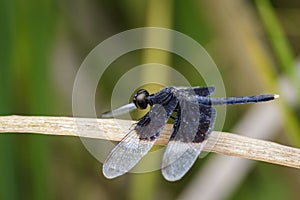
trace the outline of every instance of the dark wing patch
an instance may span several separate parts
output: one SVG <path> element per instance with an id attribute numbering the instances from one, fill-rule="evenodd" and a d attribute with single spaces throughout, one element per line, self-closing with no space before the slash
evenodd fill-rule
<path id="1" fill-rule="evenodd" d="M 198 104 L 198 102 L 189 101 L 182 99 L 179 104 L 180 106 L 179 112 L 176 117 L 172 134 L 170 141 L 164 153 L 162 164 L 162 173 L 165 178 L 170 181 L 175 181 L 180 179 L 184 176 L 194 163 L 202 150 L 205 144 L 205 140 L 213 129 L 214 124 L 216 116 L 216 112 L 215 109 L 209 106 Z"/>
<path id="2" fill-rule="evenodd" d="M 123 174 L 131 170 L 146 154 L 152 147 L 160 134 L 161 131 L 170 116 L 177 105 L 178 101 L 172 94 L 167 94 L 170 96 L 167 100 L 163 105 L 156 104 L 152 106 L 150 110 L 137 124 L 133 131 L 129 132 L 129 134 L 114 148 L 105 161 L 103 165 L 103 174 L 108 178 L 114 178 Z"/>
<path id="3" fill-rule="evenodd" d="M 204 96 L 209 96 L 214 93 L 215 89 L 215 87 L 213 86 L 206 86 L 202 87 L 196 86 L 198 87 L 194 87 L 183 89 L 189 92 L 193 95 Z M 192 94 L 193 92 L 194 94 Z"/>
<path id="4" fill-rule="evenodd" d="M 162 104 L 154 104 L 146 115 L 140 119 L 135 128 L 136 131 L 138 135 L 141 140 L 151 140 L 157 139 L 162 129 L 171 115 L 172 113 L 175 109 L 178 103 L 178 101 L 176 97 L 171 93 L 170 93 L 164 97 L 163 96 L 164 102 L 159 102 Z"/>
<path id="5" fill-rule="evenodd" d="M 193 143 L 198 143 L 202 142 L 207 139 L 207 138 L 213 129 L 215 123 L 216 115 L 216 110 L 212 107 L 208 105 L 205 105 L 199 104 L 199 114 L 200 114 L 198 127 L 197 132 L 193 140 Z"/>

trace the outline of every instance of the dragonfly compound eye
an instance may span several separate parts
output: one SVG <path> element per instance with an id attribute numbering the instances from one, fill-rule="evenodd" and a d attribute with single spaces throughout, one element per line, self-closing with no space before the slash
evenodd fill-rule
<path id="1" fill-rule="evenodd" d="M 149 95 L 148 91 L 143 89 L 142 89 L 138 91 L 135 95 L 133 99 L 133 102 L 138 109 L 146 109 L 148 104 L 148 102 L 147 98 Z"/>

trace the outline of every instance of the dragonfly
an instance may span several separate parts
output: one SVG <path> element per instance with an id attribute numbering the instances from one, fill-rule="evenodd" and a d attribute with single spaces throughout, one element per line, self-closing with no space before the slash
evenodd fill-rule
<path id="1" fill-rule="evenodd" d="M 279 95 L 269 94 L 265 94 L 253 96 L 231 97 L 216 98 L 210 96 L 215 90 L 215 86 L 189 87 L 171 87 L 166 87 L 155 93 L 151 94 L 145 89 L 141 89 L 134 95 L 132 103 L 120 107 L 116 109 L 102 114 L 102 117 L 106 118 L 120 115 L 135 109 L 146 109 L 149 105 L 150 109 L 135 125 L 129 132 L 115 147 L 106 158 L 103 165 L 103 173 L 105 177 L 111 179 L 122 175 L 128 172 L 148 153 L 155 143 L 165 125 L 170 117 L 174 119 L 173 129 L 162 159 L 161 169 L 163 177 L 169 181 L 176 181 L 181 179 L 190 169 L 203 149 L 208 138 L 213 129 L 216 118 L 216 111 L 213 106 L 232 104 L 245 104 L 263 102 L 273 100 L 279 97 Z M 175 118 L 171 113 L 176 113 Z"/>

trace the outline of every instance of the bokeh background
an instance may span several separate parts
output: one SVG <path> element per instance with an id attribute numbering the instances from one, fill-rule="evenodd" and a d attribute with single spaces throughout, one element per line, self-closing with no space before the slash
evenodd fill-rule
<path id="1" fill-rule="evenodd" d="M 74 78 L 81 63 L 91 50 L 102 41 L 119 32 L 138 27 L 153 26 L 169 28 L 179 31 L 191 37 L 204 46 L 218 66 L 223 78 L 228 97 L 264 93 L 277 93 L 282 96 L 276 103 L 280 113 L 280 120 L 274 119 L 273 123 L 255 123 L 245 119 L 249 112 L 257 119 L 262 116 L 251 111 L 254 106 L 240 106 L 228 107 L 224 131 L 244 133 L 253 128 L 263 127 L 266 139 L 292 146 L 300 147 L 299 98 L 300 2 L 293 0 L 260 0 L 202 1 L 156 0 L 144 1 L 132 0 L 116 1 L 76 0 L 70 1 L 38 0 L 0 0 L 0 115 L 16 114 L 27 115 L 72 116 L 72 90 Z M 0 199 L 132 199 L 264 199 L 299 199 L 300 171 L 282 166 L 211 154 L 204 159 L 199 159 L 189 173 L 180 181 L 171 183 L 164 180 L 159 171 L 145 174 L 128 174 L 113 180 L 107 180 L 101 173 L 102 164 L 92 157 L 84 147 L 79 138 L 35 135 L 0 134 Z M 110 108 L 110 96 L 114 85 L 121 73 L 139 64 L 150 62 L 157 62 L 180 68 L 189 79 L 192 85 L 202 85 L 201 81 L 193 78 L 193 71 L 183 70 L 187 63 L 165 52 L 148 50 L 143 52 L 134 52 L 127 59 L 125 55 L 116 62 L 103 79 L 99 99 L 99 113 Z M 268 109 L 269 114 L 263 117 L 273 120 L 273 111 Z M 232 159 L 237 160 L 234 166 L 230 167 L 227 162 Z M 241 121 L 248 124 L 247 128 L 239 129 Z M 223 182 L 218 179 L 224 177 Z"/>

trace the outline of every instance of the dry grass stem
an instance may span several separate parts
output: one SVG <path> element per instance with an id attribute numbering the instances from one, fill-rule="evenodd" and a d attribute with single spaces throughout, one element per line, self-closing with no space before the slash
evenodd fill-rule
<path id="1" fill-rule="evenodd" d="M 33 116 L 14 116 L 4 116 L 0 117 L 0 133 L 34 133 L 50 135 L 71 136 L 84 137 L 117 141 L 120 141 L 126 134 L 135 121 L 126 120 L 110 119 L 77 118 L 67 117 L 55 117 Z M 254 160 L 257 160 L 296 168 L 300 168 L 300 149 L 287 146 L 268 141 L 255 139 L 230 133 L 213 131 L 210 136 L 204 150 L 210 152 L 231 156 L 237 156 Z M 167 124 L 164 128 L 156 144 L 159 145 L 166 145 L 172 130 L 172 124 Z"/>

